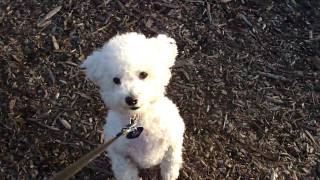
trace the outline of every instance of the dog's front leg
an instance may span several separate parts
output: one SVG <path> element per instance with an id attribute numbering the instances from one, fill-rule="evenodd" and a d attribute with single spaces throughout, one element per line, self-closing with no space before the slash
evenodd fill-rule
<path id="1" fill-rule="evenodd" d="M 112 169 L 114 173 L 115 178 L 118 180 L 138 180 L 140 179 L 138 175 L 138 169 L 134 163 L 128 158 L 116 153 L 116 152 L 109 151 L 108 153 L 111 160 L 112 165 Z"/>
<path id="2" fill-rule="evenodd" d="M 163 180 L 175 180 L 177 179 L 179 175 L 179 171 L 181 167 L 182 163 L 182 142 L 175 144 L 170 146 L 167 152 L 166 153 L 164 158 L 160 166 L 161 168 L 161 175 Z"/>

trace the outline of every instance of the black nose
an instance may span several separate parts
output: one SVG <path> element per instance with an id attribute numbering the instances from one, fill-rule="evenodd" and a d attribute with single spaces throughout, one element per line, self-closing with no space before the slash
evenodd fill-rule
<path id="1" fill-rule="evenodd" d="M 137 104 L 138 100 L 136 98 L 129 96 L 128 95 L 125 99 L 126 103 L 130 106 L 133 106 Z"/>

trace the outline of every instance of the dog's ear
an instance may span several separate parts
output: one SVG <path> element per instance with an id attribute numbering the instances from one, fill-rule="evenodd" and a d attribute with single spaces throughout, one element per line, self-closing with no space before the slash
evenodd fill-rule
<path id="1" fill-rule="evenodd" d="M 103 60 L 102 55 L 103 54 L 99 51 L 94 51 L 91 55 L 86 58 L 84 62 L 80 65 L 80 68 L 84 70 L 86 75 L 88 79 L 92 81 L 96 84 L 99 85 L 99 81 L 102 77 L 101 66 Z"/>
<path id="2" fill-rule="evenodd" d="M 161 34 L 155 38 L 155 39 L 157 43 L 157 47 L 162 54 L 163 54 L 165 58 L 162 60 L 169 66 L 167 67 L 171 67 L 174 65 L 175 59 L 178 54 L 178 52 L 176 42 L 173 38 L 168 37 L 167 35 Z"/>

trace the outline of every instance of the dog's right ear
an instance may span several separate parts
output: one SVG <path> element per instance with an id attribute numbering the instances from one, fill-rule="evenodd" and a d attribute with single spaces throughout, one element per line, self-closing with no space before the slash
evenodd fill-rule
<path id="1" fill-rule="evenodd" d="M 99 51 L 94 51 L 91 55 L 86 58 L 84 62 L 80 65 L 80 68 L 84 70 L 86 75 L 88 79 L 92 81 L 96 84 L 99 85 L 99 82 L 102 77 L 102 69 L 101 65 L 103 60 L 102 55 L 103 54 Z"/>

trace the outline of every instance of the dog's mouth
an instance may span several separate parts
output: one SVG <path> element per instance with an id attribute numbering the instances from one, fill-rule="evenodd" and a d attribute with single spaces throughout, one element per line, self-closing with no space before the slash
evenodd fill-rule
<path id="1" fill-rule="evenodd" d="M 140 108 L 141 107 L 135 107 L 137 106 L 133 107 L 130 107 L 131 110 L 136 110 Z"/>

